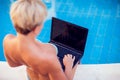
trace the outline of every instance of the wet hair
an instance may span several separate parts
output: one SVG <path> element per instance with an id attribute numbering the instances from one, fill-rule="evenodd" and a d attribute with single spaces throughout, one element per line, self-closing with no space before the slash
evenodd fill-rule
<path id="1" fill-rule="evenodd" d="M 41 0 L 19 0 L 15 1 L 14 3 L 12 3 L 10 11 L 10 16 L 14 26 L 17 32 L 22 34 L 26 35 L 31 32 L 31 31 L 35 29 L 35 27 L 40 26 L 42 24 L 43 24 L 45 17 L 46 19 L 47 13 L 46 6 L 44 4 Z"/>

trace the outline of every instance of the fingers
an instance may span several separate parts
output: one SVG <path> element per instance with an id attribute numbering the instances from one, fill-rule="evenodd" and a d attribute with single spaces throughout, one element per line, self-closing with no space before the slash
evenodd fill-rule
<path id="1" fill-rule="evenodd" d="M 75 58 L 76 57 L 70 54 L 66 54 L 68 55 L 63 55 L 67 57 Z"/>
<path id="2" fill-rule="evenodd" d="M 64 65 L 68 65 L 72 67 L 75 59 L 75 55 L 74 57 L 70 54 L 66 54 L 68 55 L 64 55 L 63 61 Z"/>
<path id="3" fill-rule="evenodd" d="M 64 59 L 68 58 L 70 60 L 73 62 L 74 62 L 75 58 L 76 57 L 70 54 L 66 54 L 68 55 L 64 55 Z"/>
<path id="4" fill-rule="evenodd" d="M 70 54 L 65 55 L 68 57 L 72 57 L 72 55 Z"/>
<path id="5" fill-rule="evenodd" d="M 75 56 L 73 56 L 73 62 L 75 60 Z"/>
<path id="6" fill-rule="evenodd" d="M 78 62 L 76 63 L 74 67 L 73 67 L 75 59 L 75 56 L 71 55 L 72 54 L 68 54 L 63 57 L 67 60 L 67 61 L 65 66 L 67 70 L 67 68 L 68 68 L 72 70 L 72 74 L 74 75 L 78 65 Z"/>

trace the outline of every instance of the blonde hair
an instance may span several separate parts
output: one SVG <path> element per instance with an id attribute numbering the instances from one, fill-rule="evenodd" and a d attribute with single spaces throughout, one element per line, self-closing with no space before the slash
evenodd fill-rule
<path id="1" fill-rule="evenodd" d="M 47 15 L 47 12 L 46 7 L 42 2 L 41 0 L 18 0 L 11 5 L 10 14 L 13 24 L 17 32 L 24 34 L 28 34 L 30 32 L 36 27 L 42 24 L 44 20 Z"/>

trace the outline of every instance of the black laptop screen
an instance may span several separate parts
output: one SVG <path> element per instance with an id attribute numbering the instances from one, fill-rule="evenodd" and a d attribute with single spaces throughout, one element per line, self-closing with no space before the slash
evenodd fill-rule
<path id="1" fill-rule="evenodd" d="M 68 46 L 80 51 L 84 52 L 84 50 L 86 42 L 88 31 L 88 29 L 82 27 L 68 22 L 55 18 L 52 18 L 52 28 L 51 32 L 52 30 L 51 35 L 51 40 L 55 42 L 61 43 Z"/>

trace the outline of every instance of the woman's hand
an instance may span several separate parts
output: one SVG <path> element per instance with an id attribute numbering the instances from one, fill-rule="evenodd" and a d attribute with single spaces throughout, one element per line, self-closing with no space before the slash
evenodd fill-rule
<path id="1" fill-rule="evenodd" d="M 65 55 L 63 59 L 63 63 L 65 67 L 65 68 L 70 69 L 72 69 L 75 58 L 75 56 L 73 57 L 72 55 L 68 54 L 66 55 Z"/>
<path id="2" fill-rule="evenodd" d="M 73 68 L 74 60 L 75 60 L 75 56 L 73 57 L 72 55 L 68 54 L 66 55 L 65 55 L 63 59 L 63 63 L 65 67 L 65 72 L 66 76 L 70 79 L 68 80 L 73 80 L 74 75 L 77 67 L 78 66 L 78 62 Z"/>

